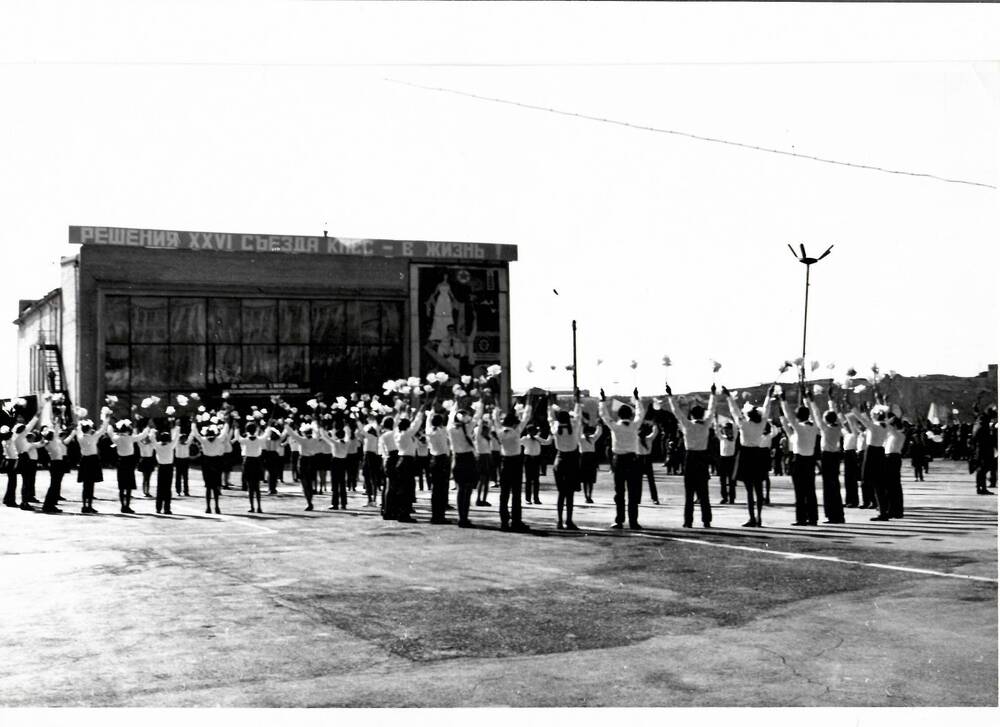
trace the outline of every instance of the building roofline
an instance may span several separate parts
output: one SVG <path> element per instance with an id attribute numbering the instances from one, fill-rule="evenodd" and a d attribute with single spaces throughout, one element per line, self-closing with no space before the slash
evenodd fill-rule
<path id="1" fill-rule="evenodd" d="M 44 304 L 61 295 L 62 290 L 60 286 L 46 293 L 42 298 L 36 300 L 30 305 L 21 310 L 17 318 L 12 322 L 17 325 L 21 325 L 27 315 L 41 307 Z"/>

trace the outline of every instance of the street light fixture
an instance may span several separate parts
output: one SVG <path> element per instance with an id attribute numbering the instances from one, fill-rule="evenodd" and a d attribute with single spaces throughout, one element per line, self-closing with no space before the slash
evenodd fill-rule
<path id="1" fill-rule="evenodd" d="M 829 255 L 833 247 L 832 243 L 818 258 L 809 257 L 805 249 L 804 245 L 800 243 L 799 248 L 801 252 L 801 256 L 788 244 L 789 249 L 799 262 L 806 266 L 805 295 L 802 347 L 802 364 L 800 368 L 800 382 L 804 383 L 805 378 L 806 342 L 807 330 L 810 269 L 812 265 L 817 263 Z"/>

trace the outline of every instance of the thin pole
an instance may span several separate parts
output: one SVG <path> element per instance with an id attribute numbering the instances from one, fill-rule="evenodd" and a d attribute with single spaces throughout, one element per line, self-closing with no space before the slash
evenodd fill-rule
<path id="1" fill-rule="evenodd" d="M 572 322 L 572 335 L 573 353 L 572 362 L 573 384 L 573 390 L 575 394 L 578 385 L 577 368 L 577 324 L 575 318 Z"/>
<path id="2" fill-rule="evenodd" d="M 800 381 L 804 384 L 805 377 L 806 355 L 806 347 L 807 325 L 808 316 L 809 280 L 811 265 L 806 264 L 805 304 L 804 305 L 803 335 L 802 350 L 802 365 L 800 369 Z"/>

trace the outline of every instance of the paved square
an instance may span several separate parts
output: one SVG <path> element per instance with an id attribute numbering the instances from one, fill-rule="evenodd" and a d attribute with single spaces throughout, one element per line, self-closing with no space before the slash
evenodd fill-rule
<path id="1" fill-rule="evenodd" d="M 795 529 L 789 479 L 775 478 L 764 529 L 744 529 L 745 505 L 713 506 L 714 528 L 681 529 L 682 480 L 657 473 L 662 505 L 642 504 L 643 532 L 609 531 L 614 515 L 608 472 L 601 471 L 594 505 L 578 507 L 579 533 L 556 531 L 552 475 L 543 479 L 542 505 L 524 510 L 532 534 L 500 532 L 497 491 L 491 491 L 491 508 L 473 508 L 474 530 L 429 525 L 429 493 L 419 493 L 417 524 L 386 523 L 353 492 L 348 511 L 303 511 L 304 502 L 292 483 L 264 499 L 265 514 L 251 515 L 241 490 L 224 490 L 223 515 L 205 514 L 201 481 L 192 477 L 192 496 L 175 500 L 173 517 L 151 515 L 154 502 L 138 497 L 135 516 L 119 514 L 112 471 L 98 491 L 98 516 L 79 515 L 78 488 L 67 477 L 65 513 L 57 517 L 0 508 L 0 605 L 5 620 L 0 636 L 0 703 L 15 706 L 997 706 L 997 498 L 978 496 L 963 463 L 934 462 L 926 483 L 905 482 L 906 520 L 870 523 L 871 511 L 847 510 L 847 525 Z"/>

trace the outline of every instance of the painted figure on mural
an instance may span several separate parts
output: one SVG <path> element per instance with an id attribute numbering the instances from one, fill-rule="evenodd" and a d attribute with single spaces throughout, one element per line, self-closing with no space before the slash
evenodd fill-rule
<path id="1" fill-rule="evenodd" d="M 425 303 L 426 313 L 431 322 L 431 328 L 428 341 L 443 341 L 449 334 L 449 328 L 454 328 L 459 304 L 451 288 L 448 273 L 443 271 L 441 280 Z"/>

